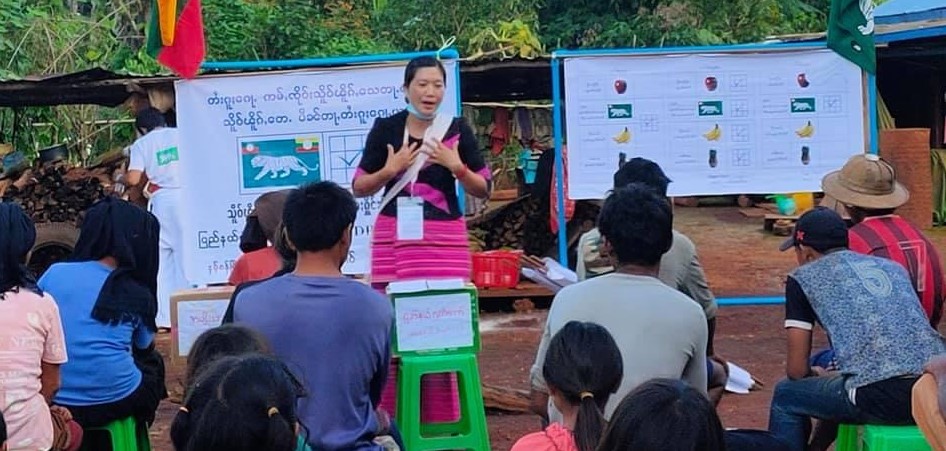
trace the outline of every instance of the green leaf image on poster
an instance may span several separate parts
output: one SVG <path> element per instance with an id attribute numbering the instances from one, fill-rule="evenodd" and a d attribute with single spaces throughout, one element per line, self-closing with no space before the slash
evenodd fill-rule
<path id="1" fill-rule="evenodd" d="M 320 140 L 319 136 L 300 136 L 293 138 L 269 138 L 265 137 L 240 139 L 242 189 L 250 189 L 284 187 L 292 187 L 321 180 L 320 169 L 320 154 L 319 150 Z"/>

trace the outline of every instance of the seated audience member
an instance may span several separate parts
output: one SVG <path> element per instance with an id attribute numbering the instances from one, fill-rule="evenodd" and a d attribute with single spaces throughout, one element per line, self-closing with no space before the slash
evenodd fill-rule
<path id="1" fill-rule="evenodd" d="M 247 218 L 247 223 L 241 238 L 241 250 L 245 253 L 237 259 L 229 278 L 229 284 L 235 286 L 248 282 L 265 279 L 270 277 L 282 268 L 282 262 L 276 248 L 271 244 L 275 243 L 275 235 L 280 226 L 283 207 L 289 190 L 282 190 L 263 194 L 255 202 L 254 208 Z"/>
<path id="2" fill-rule="evenodd" d="M 390 337 L 393 324 L 393 309 L 388 299 L 365 284 L 342 275 L 341 268 L 348 255 L 358 207 L 350 192 L 331 182 L 320 182 L 293 189 L 286 201 L 283 219 L 289 241 L 298 254 L 294 273 L 265 281 L 247 288 L 238 295 L 234 307 L 234 320 L 258 331 L 268 340 L 274 354 L 297 371 L 310 393 L 318 395 L 300 401 L 300 416 L 311 432 L 309 443 L 314 449 L 384 449 L 372 440 L 381 430 L 375 410 L 386 380 L 390 353 Z"/>
<path id="3" fill-rule="evenodd" d="M 946 451 L 946 403 L 946 355 L 941 355 L 933 358 L 925 367 L 925 372 L 912 389 L 912 412 L 914 419 L 934 451 Z"/>
<path id="4" fill-rule="evenodd" d="M 713 348 L 717 307 L 715 297 L 709 288 L 694 243 L 685 235 L 673 229 L 673 242 L 669 251 L 662 256 L 658 278 L 663 282 L 689 296 L 703 308 L 709 330 L 707 352 L 708 357 L 714 355 Z M 637 156 L 624 164 L 614 175 L 614 189 L 633 183 L 645 184 L 666 199 L 670 180 L 655 162 Z M 581 280 L 612 272 L 614 269 L 609 257 L 601 253 L 601 232 L 596 228 L 582 235 L 579 242 L 576 272 Z"/>
<path id="5" fill-rule="evenodd" d="M 612 393 L 616 391 L 621 382 L 623 369 L 620 351 L 610 334 L 602 327 L 596 324 L 573 321 L 565 325 L 550 341 L 543 369 L 543 375 L 547 383 L 552 401 L 563 417 L 563 423 L 552 423 L 543 431 L 524 436 L 512 447 L 512 451 L 595 451 L 606 424 L 602 411 Z"/>
<path id="6" fill-rule="evenodd" d="M 213 362 L 223 357 L 232 356 L 237 356 L 254 353 L 265 354 L 269 353 L 269 348 L 264 338 L 257 332 L 246 327 L 231 324 L 228 324 L 204 331 L 194 342 L 188 354 L 185 381 L 186 392 L 190 390 L 197 375 L 202 370 Z"/>
<path id="7" fill-rule="evenodd" d="M 7 429 L 4 417 L 3 416 L 2 411 L 0 411 L 0 451 L 8 451 L 7 442 Z"/>
<path id="8" fill-rule="evenodd" d="M 192 391 L 187 395 L 172 424 L 170 435 L 176 451 L 293 451 L 297 449 L 297 435 L 306 433 L 304 427 L 300 428 L 297 406 L 299 398 L 307 394 L 285 364 L 271 357 L 249 354 L 241 356 L 224 357 L 208 365 L 197 377 Z"/>
<path id="9" fill-rule="evenodd" d="M 280 260 L 282 265 L 280 270 L 267 279 L 246 282 L 238 284 L 231 295 L 227 309 L 222 320 L 222 324 L 233 323 L 233 310 L 236 299 L 243 290 L 260 282 L 291 273 L 295 269 L 296 255 L 294 250 L 289 246 L 285 229 L 281 224 L 274 235 L 274 248 L 280 256 Z"/>
<path id="10" fill-rule="evenodd" d="M 855 253 L 848 250 L 848 231 L 842 218 L 832 210 L 818 206 L 799 217 L 793 236 L 782 245 L 781 250 L 794 249 L 799 266 L 788 278 L 786 285 L 786 327 L 788 336 L 787 379 L 776 385 L 771 406 L 769 429 L 794 450 L 825 449 L 831 444 L 821 440 L 808 444 L 812 417 L 828 422 L 894 424 L 911 424 L 911 390 L 926 363 L 932 356 L 946 352 L 945 340 L 930 325 L 917 299 L 906 270 L 891 260 Z M 816 322 L 822 325 L 833 346 L 840 373 L 827 373 L 823 368 L 810 366 L 812 331 Z"/>
<path id="11" fill-rule="evenodd" d="M 615 190 L 605 201 L 598 220 L 604 246 L 616 269 L 612 273 L 569 286 L 558 292 L 551 307 L 531 375 L 532 381 L 532 410 L 542 416 L 561 423 L 561 416 L 553 404 L 548 402 L 548 390 L 542 372 L 550 339 L 569 321 L 584 321 L 600 324 L 612 335 L 621 352 L 624 371 L 620 387 L 605 409 L 605 418 L 610 417 L 620 399 L 643 382 L 655 378 L 683 378 L 704 395 L 707 389 L 706 358 L 707 325 L 703 310 L 687 296 L 661 282 L 657 277 L 662 255 L 673 245 L 671 205 L 644 184 L 632 184 Z"/>
<path id="12" fill-rule="evenodd" d="M 849 249 L 854 252 L 890 259 L 898 263 L 908 271 L 912 285 L 931 324 L 935 329 L 942 317 L 946 288 L 942 263 L 938 250 L 917 226 L 895 214 L 895 210 L 909 200 L 909 192 L 897 181 L 893 167 L 874 154 L 863 154 L 852 157 L 839 171 L 826 175 L 821 184 L 826 193 L 844 205 L 855 224 L 849 231 Z"/>
<path id="13" fill-rule="evenodd" d="M 7 421 L 0 443 L 7 441 L 6 427 L 9 427 L 9 442 L 11 450 L 76 450 L 81 442 L 82 430 L 62 407 L 49 407 L 60 383 L 60 365 L 67 361 L 65 342 L 59 312 L 54 300 L 38 288 L 33 277 L 24 265 L 28 253 L 35 243 L 36 233 L 33 222 L 17 204 L 0 202 L 0 296 L 0 411 Z"/>
<path id="14" fill-rule="evenodd" d="M 726 451 L 723 427 L 714 408 L 704 394 L 682 381 L 674 379 L 656 379 L 645 383 L 636 388 L 618 405 L 597 451 Z"/>
<path id="15" fill-rule="evenodd" d="M 76 421 L 85 428 L 104 426 L 113 421 L 133 416 L 140 422 L 152 424 L 159 401 L 167 397 L 163 359 L 154 348 L 158 254 L 159 225 L 154 216 L 139 207 L 110 196 L 98 202 L 87 211 L 81 227 L 80 235 L 70 262 L 54 264 L 39 281 L 39 287 L 55 298 L 60 310 L 70 360 L 62 366 L 62 384 L 54 402 L 69 409 Z"/>

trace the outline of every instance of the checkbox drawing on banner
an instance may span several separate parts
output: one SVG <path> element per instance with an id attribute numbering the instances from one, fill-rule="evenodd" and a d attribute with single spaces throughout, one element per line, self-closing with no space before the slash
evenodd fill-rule
<path id="1" fill-rule="evenodd" d="M 337 183 L 344 186 L 349 186 L 351 183 L 361 158 L 364 144 L 364 135 L 333 135 L 329 140 L 330 147 L 329 147 L 332 157 L 331 178 Z"/>

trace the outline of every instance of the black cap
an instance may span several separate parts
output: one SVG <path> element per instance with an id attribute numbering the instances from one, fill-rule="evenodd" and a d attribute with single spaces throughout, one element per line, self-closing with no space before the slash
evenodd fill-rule
<path id="1" fill-rule="evenodd" d="M 824 207 L 817 207 L 803 214 L 796 223 L 792 236 L 782 243 L 780 250 L 785 251 L 795 246 L 804 245 L 822 253 L 834 249 L 847 248 L 849 243 L 847 225 L 838 213 L 831 209 Z"/>

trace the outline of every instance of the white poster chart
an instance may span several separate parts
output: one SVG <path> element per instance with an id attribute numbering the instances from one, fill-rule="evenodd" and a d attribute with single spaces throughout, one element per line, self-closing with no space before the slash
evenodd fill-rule
<path id="1" fill-rule="evenodd" d="M 201 334 L 210 329 L 220 326 L 229 304 L 229 300 L 233 292 L 234 287 L 214 287 L 180 291 L 173 295 L 171 301 L 172 341 L 172 359 L 179 360 L 185 360 L 189 354 L 192 345 Z"/>
<path id="2" fill-rule="evenodd" d="M 450 349 L 467 348 L 475 346 L 474 318 L 470 293 L 461 292 L 445 294 L 432 294 L 424 296 L 395 297 L 394 303 L 395 309 L 396 348 L 399 353 Z"/>
<path id="3" fill-rule="evenodd" d="M 829 50 L 816 49 L 765 53 L 738 53 L 568 57 L 564 63 L 565 109 L 570 199 L 602 199 L 612 187 L 612 177 L 621 162 L 639 156 L 657 162 L 673 182 L 668 187 L 672 196 L 770 193 L 819 191 L 822 176 L 841 167 L 850 156 L 865 151 L 865 92 L 860 68 Z"/>
<path id="4" fill-rule="evenodd" d="M 176 99 L 185 200 L 181 208 L 184 220 L 184 254 L 185 272 L 189 282 L 200 286 L 226 281 L 235 261 L 240 256 L 239 241 L 246 217 L 258 195 L 269 191 L 290 188 L 313 181 L 331 180 L 349 189 L 362 155 L 365 138 L 376 118 L 388 117 L 401 111 L 407 106 L 402 90 L 405 62 L 380 66 L 357 66 L 260 75 L 211 76 L 176 82 Z M 360 199 L 351 252 L 343 270 L 348 274 L 366 274 L 369 269 L 369 240 L 380 203 L 380 196 Z M 441 111 L 458 111 L 456 61 L 443 61 L 448 77 Z"/>

